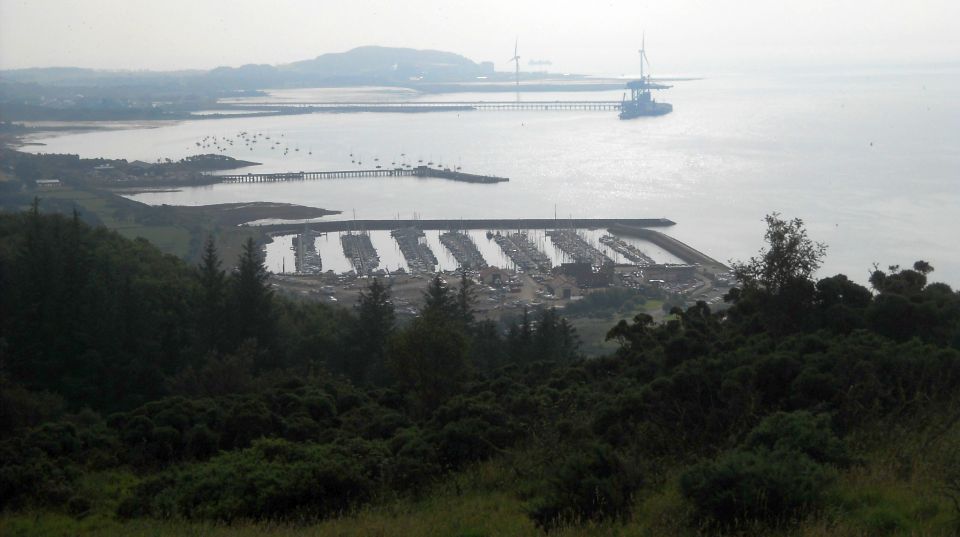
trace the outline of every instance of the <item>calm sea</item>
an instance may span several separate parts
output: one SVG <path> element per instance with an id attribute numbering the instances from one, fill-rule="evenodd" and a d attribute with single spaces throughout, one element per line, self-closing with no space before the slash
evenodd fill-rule
<path id="1" fill-rule="evenodd" d="M 334 114 L 188 121 L 127 130 L 54 136 L 33 150 L 149 161 L 214 151 L 196 146 L 205 137 L 217 137 L 226 155 L 264 163 L 243 172 L 331 170 L 432 162 L 470 172 L 510 177 L 510 183 L 484 185 L 415 178 L 362 179 L 247 185 L 218 185 L 131 196 L 144 203 L 193 205 L 255 201 L 288 202 L 344 211 L 338 218 L 365 218 L 628 217 L 668 217 L 678 224 L 664 231 L 722 261 L 747 258 L 762 247 L 763 215 L 775 211 L 805 220 L 811 237 L 830 246 L 821 276 L 841 272 L 864 282 L 872 263 L 906 265 L 923 258 L 936 267 L 934 278 L 960 287 L 960 98 L 960 71 L 943 71 L 820 76 L 722 77 L 680 82 L 658 97 L 675 105 L 672 115 L 620 122 L 614 112 L 487 112 L 411 114 Z M 514 94 L 418 96 L 372 88 L 353 92 L 336 91 L 336 98 L 448 100 L 511 100 Z M 522 100 L 619 99 L 621 92 L 522 95 Z M 330 91 L 280 92 L 270 100 L 328 100 Z M 263 134 L 250 148 L 237 138 L 243 132 Z"/>

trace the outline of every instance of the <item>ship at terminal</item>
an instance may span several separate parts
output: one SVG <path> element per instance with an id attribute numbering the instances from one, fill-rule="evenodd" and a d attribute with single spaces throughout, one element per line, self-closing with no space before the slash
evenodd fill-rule
<path id="1" fill-rule="evenodd" d="M 624 120 L 644 116 L 657 116 L 669 113 L 673 110 L 672 104 L 657 101 L 652 97 L 651 90 L 659 90 L 668 89 L 673 86 L 660 84 L 652 82 L 650 75 L 644 73 L 644 63 L 649 67 L 649 63 L 645 50 L 645 35 L 642 40 L 642 45 L 639 51 L 641 61 L 640 65 L 641 69 L 640 78 L 629 82 L 626 88 L 630 90 L 630 98 L 623 97 L 619 118 Z"/>

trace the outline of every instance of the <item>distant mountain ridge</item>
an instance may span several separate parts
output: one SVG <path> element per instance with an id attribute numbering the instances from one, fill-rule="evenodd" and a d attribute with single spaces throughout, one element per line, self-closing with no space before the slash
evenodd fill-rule
<path id="1" fill-rule="evenodd" d="M 362 46 L 343 52 L 323 54 L 312 59 L 277 65 L 249 64 L 236 67 L 219 67 L 209 70 L 155 71 L 137 71 L 103 70 L 68 67 L 34 68 L 0 71 L 0 79 L 6 82 L 60 86 L 112 86 L 163 85 L 170 84 L 207 89 L 256 89 L 270 87 L 291 87 L 320 84 L 394 84 L 413 81 L 438 82 L 464 81 L 495 74 L 492 62 L 477 63 L 459 54 L 444 51 L 374 46 Z"/>

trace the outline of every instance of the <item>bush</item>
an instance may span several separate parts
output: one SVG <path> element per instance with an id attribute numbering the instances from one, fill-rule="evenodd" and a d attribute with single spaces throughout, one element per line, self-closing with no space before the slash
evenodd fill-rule
<path id="1" fill-rule="evenodd" d="M 750 521 L 758 521 L 775 524 L 788 523 L 822 504 L 825 491 L 834 478 L 835 472 L 832 468 L 819 464 L 802 452 L 788 449 L 769 450 L 764 448 L 757 451 L 736 450 L 716 460 L 695 466 L 681 477 L 681 492 L 692 505 L 698 520 L 703 523 L 727 527 L 738 526 Z"/>
<path id="2" fill-rule="evenodd" d="M 776 451 L 795 451 L 806 455 L 816 462 L 844 467 L 850 465 L 851 459 L 846 445 L 831 429 L 829 416 L 823 415 L 816 416 L 807 412 L 800 411 L 790 413 L 780 412 L 767 417 L 750 432 L 745 442 L 745 447 L 755 451 L 761 449 Z"/>
<path id="3" fill-rule="evenodd" d="M 592 444 L 565 462 L 549 480 L 544 495 L 534 501 L 527 514 L 539 528 L 549 530 L 559 525 L 624 517 L 629 514 L 633 494 L 641 484 L 641 477 L 609 447 L 601 444 Z"/>
<path id="4" fill-rule="evenodd" d="M 231 521 L 239 518 L 259 520 L 266 519 L 286 519 L 297 515 L 326 516 L 345 512 L 370 499 L 373 494 L 382 452 L 376 445 L 348 445 L 341 449 L 327 445 L 298 444 L 279 439 L 255 440 L 251 448 L 222 454 L 206 462 L 168 471 L 145 480 L 136 489 L 133 496 L 122 503 L 118 511 L 121 516 L 151 515 L 161 517 L 177 516 L 192 519 Z"/>
<path id="5" fill-rule="evenodd" d="M 437 451 L 414 430 L 408 430 L 395 437 L 391 442 L 394 454 L 386 471 L 387 479 L 391 486 L 399 490 L 409 490 L 419 493 L 423 491 L 423 487 L 442 472 L 438 459 Z"/>
<path id="6" fill-rule="evenodd" d="M 66 507 L 69 514 L 75 518 L 83 518 L 90 513 L 92 505 L 88 499 L 81 496 L 72 496 L 67 502 Z"/>
<path id="7" fill-rule="evenodd" d="M 219 435 L 212 431 L 207 427 L 203 425 L 197 425 L 188 432 L 186 436 L 186 444 L 187 453 L 190 457 L 201 460 L 209 458 L 218 451 L 219 439 Z"/>

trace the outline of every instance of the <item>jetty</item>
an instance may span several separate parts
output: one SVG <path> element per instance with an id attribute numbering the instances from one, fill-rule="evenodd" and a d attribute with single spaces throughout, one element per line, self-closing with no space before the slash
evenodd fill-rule
<path id="1" fill-rule="evenodd" d="M 553 244 L 575 261 L 579 263 L 588 263 L 595 267 L 601 267 L 607 264 L 613 264 L 613 261 L 602 252 L 588 243 L 574 229 L 559 229 L 547 231 L 546 234 L 551 240 Z"/>
<path id="2" fill-rule="evenodd" d="M 604 235 L 599 240 L 599 242 L 616 252 L 635 264 L 642 266 L 653 265 L 655 261 L 635 246 L 627 243 L 620 238 L 609 235 Z"/>
<path id="3" fill-rule="evenodd" d="M 316 249 L 315 245 L 318 235 L 310 230 L 305 226 L 303 232 L 292 238 L 292 247 L 296 253 L 295 258 L 295 269 L 297 273 L 304 274 L 317 274 L 322 272 L 322 261 Z"/>
<path id="4" fill-rule="evenodd" d="M 425 239 L 425 235 L 423 231 L 419 229 L 411 227 L 396 229 L 391 231 L 391 235 L 397 243 L 402 253 L 411 272 L 418 273 L 433 273 L 438 263 L 438 261 Z"/>
<path id="5" fill-rule="evenodd" d="M 538 250 L 535 244 L 528 237 L 525 233 L 518 232 L 510 234 L 502 234 L 498 233 L 492 237 L 501 249 L 511 260 L 518 268 L 525 272 L 541 271 L 546 272 L 552 268 L 552 263 L 548 256 Z"/>
<path id="6" fill-rule="evenodd" d="M 357 113 L 362 112 L 385 113 L 457 112 L 480 111 L 619 111 L 623 105 L 622 101 L 604 100 L 579 100 L 575 101 L 547 100 L 532 100 L 530 101 L 432 101 L 382 102 L 295 102 L 275 103 L 267 105 L 245 105 L 232 107 L 253 112 L 294 113 Z"/>
<path id="7" fill-rule="evenodd" d="M 350 233 L 340 237 L 344 254 L 358 274 L 368 274 L 373 272 L 379 267 L 380 261 L 379 257 L 375 249 L 372 245 L 369 235 L 363 233 L 357 234 Z"/>
<path id="8" fill-rule="evenodd" d="M 224 183 L 255 183 L 278 182 L 356 178 L 382 178 L 405 177 L 439 178 L 462 182 L 477 183 L 493 183 L 508 182 L 509 178 L 487 175 L 473 174 L 447 168 L 435 168 L 427 166 L 417 166 L 415 167 L 400 167 L 388 169 L 347 170 L 327 171 L 304 171 L 275 173 L 215 175 Z"/>
<path id="9" fill-rule="evenodd" d="M 468 268 L 477 270 L 485 268 L 488 266 L 485 260 L 470 236 L 463 232 L 457 231 L 449 231 L 444 233 L 440 237 L 440 241 L 452 254 L 462 268 Z"/>

